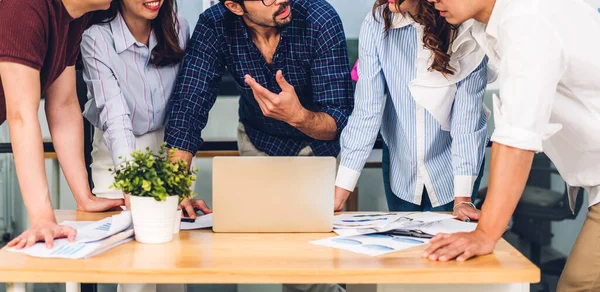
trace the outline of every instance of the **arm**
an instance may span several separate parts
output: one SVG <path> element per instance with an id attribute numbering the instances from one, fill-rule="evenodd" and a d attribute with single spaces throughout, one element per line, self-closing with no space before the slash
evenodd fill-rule
<path id="1" fill-rule="evenodd" d="M 484 116 L 484 110 L 483 99 L 487 82 L 487 57 L 466 79 L 457 83 L 457 90 L 452 110 L 452 120 L 450 133 L 452 137 L 452 159 L 454 179 L 455 209 L 454 215 L 461 220 L 480 218 L 477 211 L 469 206 L 459 202 L 471 202 L 474 184 L 479 174 L 482 163 L 485 157 L 485 151 L 487 139 L 487 120 Z"/>
<path id="2" fill-rule="evenodd" d="M 206 126 L 209 112 L 216 100 L 221 79 L 221 74 L 224 64 L 216 48 L 218 41 L 217 35 L 209 25 L 207 20 L 201 16 L 192 37 L 187 45 L 185 57 L 183 61 L 182 69 L 175 86 L 170 102 L 170 107 L 168 123 L 165 132 L 165 140 L 170 148 L 175 148 L 175 153 L 170 156 L 171 161 L 184 160 L 190 168 L 192 160 L 203 141 L 201 137 L 201 130 Z M 190 200 L 186 199 L 181 203 L 181 207 L 190 218 L 196 218 L 196 210 L 201 210 L 205 215 L 212 212 L 202 200 Z"/>
<path id="3" fill-rule="evenodd" d="M 318 47 L 315 53 L 315 58 L 312 63 L 311 74 L 314 101 L 316 106 L 315 113 L 309 115 L 296 127 L 303 132 L 316 139 L 329 140 L 335 140 L 345 127 L 352 110 L 354 102 L 353 91 L 346 39 L 341 21 L 337 14 L 322 25 L 322 29 L 316 41 Z"/>
<path id="4" fill-rule="evenodd" d="M 502 104 L 495 99 L 494 106 L 495 124 L 496 128 L 492 138 L 493 142 L 490 181 L 486 201 L 483 206 L 480 221 L 475 231 L 471 233 L 460 233 L 451 235 L 439 234 L 431 240 L 432 244 L 423 255 L 432 260 L 446 261 L 455 258 L 462 261 L 478 255 L 490 254 L 503 233 L 523 191 L 530 169 L 534 152 L 542 151 L 542 140 L 551 134 L 550 118 L 556 93 L 556 88 L 566 68 L 566 58 L 561 46 L 561 40 L 557 38 L 553 28 L 542 19 L 529 16 L 508 20 L 501 26 L 499 38 L 500 49 L 503 53 L 500 86 L 502 97 Z M 544 46 L 544 50 L 534 49 Z"/>
<path id="5" fill-rule="evenodd" d="M 322 112 L 314 112 L 306 109 L 301 104 L 293 86 L 286 81 L 281 70 L 276 73 L 276 79 L 282 91 L 278 94 L 273 93 L 259 84 L 256 80 L 249 75 L 245 75 L 245 81 L 252 89 L 254 97 L 259 105 L 263 114 L 267 117 L 279 120 L 287 123 L 301 131 L 312 138 L 322 140 L 334 140 L 337 136 L 337 127 L 335 121 L 329 114 Z"/>
<path id="6" fill-rule="evenodd" d="M 169 117 L 165 132 L 165 140 L 168 146 L 177 150 L 177 157 L 184 157 L 189 165 L 193 157 L 203 142 L 200 131 L 206 126 L 209 112 L 216 100 L 221 79 L 221 73 L 224 66 L 221 56 L 217 49 L 219 41 L 217 34 L 209 25 L 207 20 L 201 15 L 191 39 L 187 46 L 182 68 L 170 100 Z M 188 152 L 185 156 L 183 152 Z"/>
<path id="7" fill-rule="evenodd" d="M 298 112 L 297 119 L 293 120 L 290 124 L 305 134 L 317 140 L 334 140 L 337 136 L 337 127 L 335 119 L 330 115 L 324 112 L 314 112 L 304 109 Z"/>
<path id="8" fill-rule="evenodd" d="M 313 92 L 314 108 L 308 109 L 302 106 L 293 86 L 286 81 L 281 71 L 277 72 L 276 79 L 281 89 L 281 93 L 277 94 L 271 92 L 259 84 L 249 75 L 245 75 L 245 82 L 252 88 L 254 97 L 259 105 L 263 114 L 267 117 L 279 120 L 287 123 L 314 139 L 330 141 L 337 139 L 338 135 L 345 126 L 353 106 L 352 87 L 345 37 L 340 19 L 336 15 L 323 24 L 319 36 L 316 41 L 318 47 L 314 55 L 311 71 L 311 80 Z"/>
<path id="9" fill-rule="evenodd" d="M 336 190 L 335 211 L 341 210 L 350 194 L 354 189 L 358 181 L 361 172 L 372 150 L 381 126 L 384 106 L 385 106 L 385 91 L 386 83 L 377 52 L 378 36 L 372 17 L 368 16 L 362 26 L 359 39 L 360 48 L 358 72 L 359 76 L 356 91 L 356 101 L 354 110 L 350 116 L 347 124 L 341 134 L 340 140 L 341 148 L 341 161 L 336 180 Z"/>
<path id="10" fill-rule="evenodd" d="M 102 142 L 111 153 L 114 165 L 118 165 L 130 157 L 131 152 L 135 151 L 135 137 L 133 133 L 133 128 L 130 110 L 120 88 L 119 82 L 113 73 L 112 60 L 117 59 L 118 56 L 112 45 L 105 43 L 109 36 L 104 36 L 102 31 L 96 26 L 92 26 L 84 35 L 81 44 L 82 61 L 84 65 L 83 74 L 83 78 L 93 99 L 98 112 L 98 118 L 95 123 L 95 127 L 103 131 Z"/>
<path id="11" fill-rule="evenodd" d="M 48 123 L 53 142 L 60 164 L 70 188 L 74 195 L 79 210 L 84 211 L 103 211 L 118 207 L 123 204 L 123 200 L 110 200 L 97 198 L 92 195 L 88 181 L 88 177 L 84 158 L 83 125 L 83 121 L 76 91 L 76 79 L 74 67 L 68 67 L 54 83 L 49 88 L 46 95 L 45 109 Z"/>
<path id="12" fill-rule="evenodd" d="M 52 246 L 54 237 L 68 237 L 73 241 L 75 237 L 75 230 L 57 225 L 50 198 L 44 164 L 42 137 L 38 115 L 38 109 L 40 102 L 40 75 L 38 70 L 20 64 L 5 62 L 0 62 L 0 75 L 5 95 L 7 112 L 7 116 L 17 175 L 21 191 L 31 224 L 31 228 L 10 242 L 8 246 L 15 246 L 19 248 L 32 245 L 39 240 L 45 240 L 48 247 Z"/>

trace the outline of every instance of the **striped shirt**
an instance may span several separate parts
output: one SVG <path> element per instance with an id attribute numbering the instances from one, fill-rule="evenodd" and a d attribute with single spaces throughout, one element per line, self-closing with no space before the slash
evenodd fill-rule
<path id="1" fill-rule="evenodd" d="M 484 157 L 487 134 L 487 116 L 484 109 L 483 97 L 487 81 L 487 61 L 482 55 L 475 63 L 471 72 L 463 73 L 465 78 L 448 87 L 454 95 L 448 114 L 451 126 L 448 132 L 428 109 L 417 102 L 410 89 L 420 72 L 428 72 L 425 60 L 430 60 L 431 53 L 422 46 L 422 26 L 406 16 L 394 25 L 386 37 L 382 21 L 376 21 L 370 14 L 365 20 L 360 32 L 359 78 L 356 90 L 354 110 L 341 136 L 341 162 L 336 185 L 349 190 L 353 189 L 372 149 L 379 131 L 390 150 L 390 179 L 392 191 L 403 200 L 420 205 L 425 187 L 434 208 L 454 201 L 455 196 L 470 197 Z M 426 91 L 426 99 L 437 98 Z"/>
<path id="2" fill-rule="evenodd" d="M 186 53 L 181 74 L 178 79 L 169 114 L 169 121 L 165 133 L 165 141 L 171 147 L 195 153 L 203 143 L 201 132 L 207 124 L 209 112 L 216 101 L 222 76 L 225 69 L 230 72 L 241 95 L 239 102 L 239 120 L 244 126 L 250 140 L 257 149 L 271 156 L 295 156 L 308 144 L 317 156 L 337 156 L 339 152 L 339 138 L 329 141 L 314 139 L 285 122 L 264 116 L 250 88 L 244 81 L 245 74 L 249 74 L 268 90 L 275 93 L 282 92 L 274 78 L 277 71 L 282 70 L 284 77 L 293 86 L 301 104 L 310 111 L 326 113 L 334 119 L 339 133 L 345 126 L 353 104 L 353 91 L 346 40 L 341 20 L 332 6 L 326 0 L 291 0 L 292 21 L 279 32 L 281 37 L 273 58 L 273 64 L 269 65 L 254 43 L 242 18 L 234 14 L 221 4 L 213 6 L 200 16 Z"/>
<path id="3" fill-rule="evenodd" d="M 85 106 L 84 115 L 93 125 L 104 132 L 102 141 L 111 152 L 114 164 L 119 164 L 130 155 L 135 148 L 135 137 L 151 132 L 164 127 L 167 107 L 180 66 L 180 64 L 158 67 L 149 63 L 152 50 L 157 44 L 156 36 L 151 32 L 148 46 L 137 41 L 130 32 L 122 16 L 118 14 L 114 20 L 108 23 L 94 25 L 84 32 L 81 46 L 84 68 L 83 76 L 88 88 L 88 101 Z M 185 19 L 179 17 L 179 44 L 184 48 L 189 38 L 189 28 Z"/>

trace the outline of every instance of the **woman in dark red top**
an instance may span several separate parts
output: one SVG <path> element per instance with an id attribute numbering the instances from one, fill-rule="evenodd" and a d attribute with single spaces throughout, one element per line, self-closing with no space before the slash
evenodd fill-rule
<path id="1" fill-rule="evenodd" d="M 36 241 L 45 241 L 48 247 L 52 247 L 54 238 L 65 237 L 74 240 L 76 233 L 74 229 L 57 225 L 50 199 L 49 190 L 45 173 L 41 131 L 38 112 L 41 96 L 45 95 L 45 108 L 47 119 L 53 142 L 60 164 L 80 210 L 91 211 L 102 211 L 123 205 L 122 200 L 99 199 L 92 195 L 88 183 L 83 150 L 83 120 L 76 93 L 76 82 L 74 65 L 78 55 L 82 34 L 86 26 L 86 13 L 96 10 L 107 9 L 112 0 L 1 0 L 0 5 L 0 85 L 0 124 L 8 120 L 18 179 L 32 227 L 8 244 L 20 248 L 33 245 Z"/>

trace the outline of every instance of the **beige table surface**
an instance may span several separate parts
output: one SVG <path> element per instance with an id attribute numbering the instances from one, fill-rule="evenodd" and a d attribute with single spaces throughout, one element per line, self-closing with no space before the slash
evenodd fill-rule
<path id="1" fill-rule="evenodd" d="M 343 283 L 354 284 L 367 283 L 390 284 L 472 284 L 537 283 L 540 279 L 540 270 L 515 249 L 502 239 L 493 255 L 481 257 L 462 263 L 453 261 L 445 263 L 429 261 L 420 257 L 426 245 L 377 257 L 368 256 L 311 244 L 310 241 L 331 237 L 334 233 L 308 234 L 216 234 L 209 230 L 191 231 L 181 231 L 172 242 L 156 245 L 140 244 L 133 241 L 114 248 L 92 258 L 80 260 L 34 258 L 21 254 L 0 250 L 0 282 L 27 282 L 31 283 L 48 282 L 111 283 Z M 113 213 L 87 213 L 72 211 L 57 211 L 57 220 L 99 220 Z"/>

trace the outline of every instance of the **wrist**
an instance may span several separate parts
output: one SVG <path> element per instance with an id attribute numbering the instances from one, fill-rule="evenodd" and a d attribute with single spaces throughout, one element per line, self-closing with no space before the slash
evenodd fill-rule
<path id="1" fill-rule="evenodd" d="M 33 212 L 30 216 L 30 225 L 33 226 L 40 224 L 49 222 L 53 223 L 57 223 L 57 222 L 53 211 L 51 207 L 50 210 L 47 210 L 39 212 Z"/>
<path id="2" fill-rule="evenodd" d="M 95 197 L 94 196 L 91 192 L 87 191 L 89 192 L 84 192 L 79 194 L 79 195 L 74 196 L 75 198 L 76 203 L 78 207 L 78 209 L 85 210 L 85 206 L 92 202 Z"/>
<path id="3" fill-rule="evenodd" d="M 307 121 L 311 119 L 312 112 L 302 107 L 301 106 L 301 110 L 300 110 L 292 116 L 289 122 L 290 125 L 296 128 L 302 128 L 307 122 Z"/>
<path id="4" fill-rule="evenodd" d="M 498 232 L 494 232 L 491 230 L 487 228 L 480 223 L 479 222 L 474 232 L 479 234 L 483 237 L 489 240 L 493 240 L 495 242 L 499 241 L 502 237 L 503 232 L 502 232 L 498 234 Z"/>
<path id="5" fill-rule="evenodd" d="M 464 203 L 468 203 L 472 202 L 471 198 L 469 197 L 455 197 L 454 202 L 455 207 L 456 205 Z"/>

